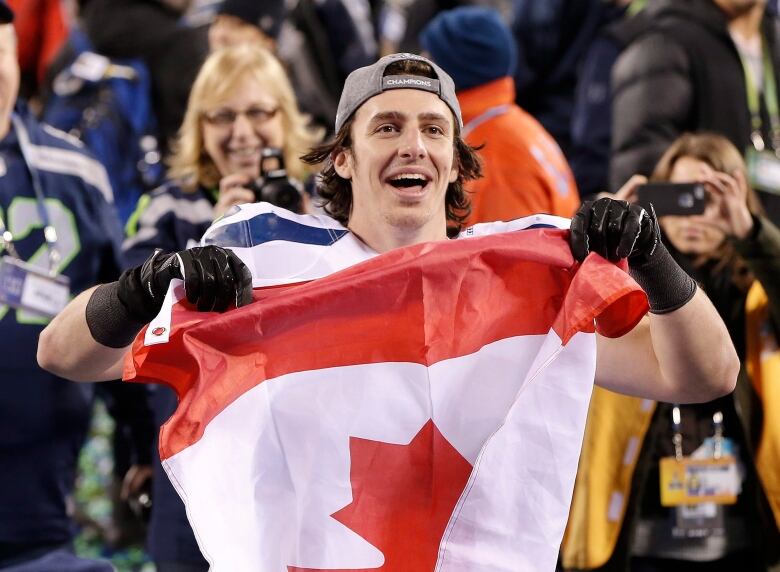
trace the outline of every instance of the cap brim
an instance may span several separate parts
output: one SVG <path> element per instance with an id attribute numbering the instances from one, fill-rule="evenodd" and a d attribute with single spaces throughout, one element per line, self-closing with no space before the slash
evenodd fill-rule
<path id="1" fill-rule="evenodd" d="M 0 24 L 7 24 L 13 22 L 14 18 L 14 12 L 4 2 L 0 2 Z"/>

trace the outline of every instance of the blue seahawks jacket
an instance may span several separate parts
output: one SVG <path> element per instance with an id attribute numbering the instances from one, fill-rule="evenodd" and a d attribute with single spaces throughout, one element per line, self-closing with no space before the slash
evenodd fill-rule
<path id="1" fill-rule="evenodd" d="M 92 385 L 69 382 L 39 368 L 36 358 L 38 336 L 48 321 L 19 309 L 0 305 L 0 566 L 19 559 L 24 553 L 67 542 L 71 539 L 74 530 L 66 508 L 73 490 L 78 454 L 87 432 L 91 411 Z M 18 122 L 0 142 L 0 216 L 15 238 L 14 245 L 20 257 L 31 264 L 47 268 L 48 254 L 44 238 L 44 225 L 33 185 L 35 179 L 39 180 L 46 212 L 58 235 L 58 247 L 61 257 L 57 270 L 69 278 L 72 296 L 98 282 L 116 279 L 121 265 L 121 230 L 112 203 L 112 195 L 105 169 L 72 138 L 40 123 L 31 115 L 24 104 L 18 103 L 14 111 Z"/>
<path id="2" fill-rule="evenodd" d="M 215 197 L 212 192 L 198 186 L 191 192 L 186 192 L 174 182 L 169 182 L 148 195 L 142 196 L 135 211 L 128 221 L 126 228 L 127 237 L 122 245 L 127 267 L 141 265 L 158 247 L 165 252 L 174 252 L 197 245 L 201 237 L 213 222 Z M 158 433 L 151 444 L 154 474 L 152 491 L 153 505 L 148 534 L 148 549 L 155 562 L 188 564 L 201 563 L 207 565 L 201 554 L 187 518 L 183 503 L 170 482 L 161 465 L 157 449 Z M 175 411 L 177 404 L 176 394 L 167 386 L 146 386 L 157 432 L 159 428 Z"/>

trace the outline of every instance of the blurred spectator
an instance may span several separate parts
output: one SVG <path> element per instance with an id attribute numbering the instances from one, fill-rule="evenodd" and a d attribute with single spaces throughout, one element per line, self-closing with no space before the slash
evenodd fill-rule
<path id="1" fill-rule="evenodd" d="M 17 32 L 19 60 L 21 71 L 20 95 L 26 99 L 37 96 L 44 83 L 46 71 L 66 40 L 70 24 L 69 15 L 65 9 L 63 0 L 9 0 L 8 4 L 15 12 L 14 24 Z"/>
<path id="2" fill-rule="evenodd" d="M 222 3 L 222 0 L 191 0 L 184 14 L 184 20 L 188 26 L 195 27 L 208 26 L 213 22 L 216 16 L 217 7 Z"/>
<path id="3" fill-rule="evenodd" d="M 112 466 L 110 474 L 106 474 L 107 485 L 101 490 L 103 497 L 108 496 L 111 503 L 111 518 L 96 530 L 102 543 L 111 550 L 120 550 L 130 547 L 142 547 L 146 538 L 148 518 L 148 503 L 143 502 L 143 495 L 150 492 L 146 490 L 152 470 L 152 452 L 154 448 L 156 428 L 149 400 L 150 388 L 144 385 L 122 383 L 120 379 L 98 385 L 95 396 L 104 403 L 107 412 L 114 421 L 113 430 L 110 434 Z M 80 466 L 79 478 L 84 479 L 83 467 Z M 88 513 L 88 504 L 82 509 Z M 99 416 L 95 422 L 100 423 Z"/>
<path id="4" fill-rule="evenodd" d="M 167 155 L 169 142 L 174 138 L 183 118 L 191 85 L 208 51 L 207 27 L 194 28 L 183 25 L 182 14 L 189 4 L 188 0 L 80 0 L 80 23 L 97 53 L 112 59 L 143 59 L 151 73 L 153 104 L 160 130 L 160 139 L 163 155 Z"/>
<path id="5" fill-rule="evenodd" d="M 614 89 L 612 155 L 610 166 L 610 189 L 617 189 L 634 173 L 648 174 L 665 149 L 684 131 L 706 130 L 723 134 L 740 150 L 748 153 L 749 179 L 758 191 L 762 172 L 776 172 L 777 153 L 780 149 L 780 113 L 778 109 L 778 74 L 780 21 L 765 12 L 766 0 L 691 0 L 684 2 L 672 2 L 657 13 L 651 30 L 626 49 L 616 63 L 613 79 Z M 759 193 L 771 220 L 780 222 L 780 196 L 773 193 Z M 780 190 L 780 181 L 775 180 L 775 192 Z"/>
<path id="6" fill-rule="evenodd" d="M 746 167 L 739 151 L 723 136 L 711 134 L 684 135 L 667 150 L 654 171 L 652 180 L 676 183 L 703 182 L 707 198 L 704 214 L 658 216 L 666 245 L 680 265 L 699 282 L 725 322 L 743 365 L 735 393 L 708 403 L 679 406 L 631 398 L 597 389 L 593 395 L 563 555 L 567 569 L 623 571 L 768 571 L 780 564 L 780 488 L 777 475 L 780 464 L 780 414 L 776 392 L 778 369 L 770 376 L 762 374 L 759 361 L 778 360 L 776 336 L 780 322 L 780 230 L 762 215 L 757 197 L 746 181 Z M 689 501 L 685 506 L 661 506 L 660 489 L 696 494 L 696 486 L 688 478 L 682 486 L 663 476 L 658 466 L 667 457 L 675 465 L 690 457 L 702 460 L 725 459 L 729 469 L 713 479 L 707 472 L 699 480 L 712 492 L 730 489 L 736 493 L 723 504 Z M 616 197 L 636 201 L 636 187 L 647 179 L 636 175 L 621 190 Z M 764 298 L 765 323 L 746 313 L 759 294 Z"/>
<path id="7" fill-rule="evenodd" d="M 281 65 L 270 52 L 258 46 L 243 44 L 217 50 L 205 62 L 193 86 L 186 114 L 171 162 L 171 182 L 141 199 L 136 213 L 128 226 L 129 235 L 123 246 L 128 264 L 132 266 L 142 264 L 158 247 L 167 252 L 179 251 L 196 244 L 215 218 L 221 216 L 235 204 L 255 202 L 255 193 L 249 188 L 260 176 L 261 153 L 269 147 L 283 150 L 287 172 L 301 181 L 306 175 L 305 167 L 298 157 L 316 141 L 319 134 L 308 129 L 304 118 L 298 110 L 290 83 Z M 201 555 L 187 520 L 183 504 L 162 469 L 158 455 L 155 451 L 153 500 L 148 547 L 159 572 L 191 572 L 208 570 L 208 565 Z M 168 387 L 154 387 L 152 401 L 158 428 L 174 411 L 178 402 L 175 393 Z"/>
<path id="8" fill-rule="evenodd" d="M 378 13 L 376 18 L 381 54 L 386 55 L 398 52 L 418 53 L 421 48 L 419 37 L 422 30 L 432 18 L 442 11 L 449 10 L 466 5 L 476 5 L 497 10 L 505 22 L 509 23 L 512 19 L 512 0 L 379 0 L 374 3 L 374 10 Z"/>
<path id="9" fill-rule="evenodd" d="M 514 75 L 517 88 L 517 103 L 540 122 L 555 139 L 568 158 L 570 149 L 570 131 L 575 94 L 581 62 L 596 35 L 605 25 L 622 16 L 627 0 L 513 0 L 513 23 L 511 27 L 518 46 L 518 65 Z"/>
<path id="10" fill-rule="evenodd" d="M 426 52 L 453 78 L 464 121 L 464 138 L 469 145 L 482 147 L 478 152 L 483 161 L 483 178 L 468 183 L 465 188 L 471 193 L 472 213 L 466 224 L 511 219 L 542 212 L 568 217 L 572 215 L 579 204 L 579 198 L 571 171 L 558 145 L 537 121 L 515 104 L 515 88 L 512 76 L 516 62 L 516 49 L 511 33 L 495 10 L 479 7 L 464 7 L 440 13 L 423 30 L 420 41 Z"/>
<path id="11" fill-rule="evenodd" d="M 386 55 L 399 52 L 416 53 L 423 49 L 420 39 L 420 35 L 425 26 L 440 12 L 453 9 L 464 4 L 458 0 L 385 0 L 380 3 L 378 10 L 377 27 L 380 55 Z"/>
<path id="12" fill-rule="evenodd" d="M 386 0 L 380 4 L 378 23 L 382 54 L 400 51 L 418 52 L 418 33 L 438 12 L 467 4 L 473 4 L 496 9 L 511 29 L 517 46 L 517 65 L 513 75 L 517 89 L 516 102 L 539 121 L 554 138 L 567 156 L 569 152 L 571 117 L 581 61 L 597 33 L 601 28 L 622 15 L 629 0 Z"/>
<path id="13" fill-rule="evenodd" d="M 611 146 L 612 112 L 612 94 L 611 73 L 616 60 L 625 48 L 650 28 L 653 13 L 671 0 L 633 0 L 620 18 L 605 26 L 593 41 L 582 63 L 576 90 L 571 129 L 571 147 L 568 157 L 582 199 L 589 199 L 609 188 L 608 177 Z"/>
<path id="14" fill-rule="evenodd" d="M 284 0 L 272 0 L 261 2 L 254 0 L 225 0 L 218 10 L 218 15 L 209 32 L 210 48 L 215 49 L 244 42 L 254 42 L 275 52 L 286 67 L 301 109 L 319 125 L 328 130 L 334 124 L 337 104 L 345 78 L 354 69 L 373 63 L 376 56 L 376 44 L 370 22 L 369 9 L 362 0 L 298 0 L 290 11 L 286 9 Z"/>
<path id="15" fill-rule="evenodd" d="M 120 221 L 124 223 L 133 211 L 140 196 L 162 183 L 163 169 L 157 120 L 152 104 L 152 86 L 148 68 L 142 59 L 112 60 L 96 53 L 88 38 L 79 27 L 74 27 L 69 36 L 67 53 L 60 54 L 60 63 L 66 66 L 55 77 L 43 111 L 43 121 L 80 139 L 105 167 L 109 174 Z"/>
<path id="16" fill-rule="evenodd" d="M 17 572 L 110 572 L 114 568 L 108 563 L 78 559 L 73 553 L 72 495 L 78 455 L 89 427 L 93 393 L 93 386 L 72 384 L 38 368 L 36 357 L 38 337 L 45 324 L 67 303 L 69 296 L 102 281 L 113 280 L 119 273 L 121 230 L 110 203 L 111 190 L 105 170 L 70 137 L 36 121 L 22 100 L 17 100 L 20 77 L 16 51 L 16 36 L 11 22 L 12 14 L 4 2 L 0 2 L 0 217 L 4 251 L 0 266 L 3 277 L 0 291 L 0 333 L 4 342 L 0 348 L 0 531 L 0 569 Z"/>
<path id="17" fill-rule="evenodd" d="M 209 41 L 209 46 L 212 51 L 225 47 L 245 43 L 254 43 L 269 50 L 275 50 L 279 33 L 287 15 L 287 11 L 283 0 L 268 0 L 264 2 L 255 2 L 248 0 L 224 0 L 217 8 L 217 14 L 209 29 L 208 35 Z"/>

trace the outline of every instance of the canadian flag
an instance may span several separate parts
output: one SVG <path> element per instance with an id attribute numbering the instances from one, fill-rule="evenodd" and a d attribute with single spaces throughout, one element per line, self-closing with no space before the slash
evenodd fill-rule
<path id="1" fill-rule="evenodd" d="M 125 380 L 169 384 L 180 396 L 179 408 L 161 430 L 160 451 L 164 466 L 184 502 L 202 552 L 216 572 L 265 571 L 477 571 L 484 572 L 553 570 L 566 522 L 595 370 L 595 332 L 616 337 L 630 330 L 647 311 L 645 295 L 623 270 L 594 255 L 577 265 L 570 254 L 565 230 L 544 228 L 417 245 L 381 255 L 321 279 L 289 286 L 255 289 L 255 303 L 221 315 L 198 313 L 181 303 L 174 305 L 168 343 L 146 346 L 141 332 L 125 365 Z"/>

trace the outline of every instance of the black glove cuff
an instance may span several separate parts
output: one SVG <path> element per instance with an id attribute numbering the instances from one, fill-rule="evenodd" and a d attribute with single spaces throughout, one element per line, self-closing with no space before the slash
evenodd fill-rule
<path id="1" fill-rule="evenodd" d="M 693 298 L 697 289 L 696 283 L 676 262 L 660 240 L 654 253 L 646 262 L 628 265 L 630 274 L 646 293 L 650 307 L 650 312 L 657 314 L 664 314 L 676 310 L 684 305 Z"/>
<path id="2" fill-rule="evenodd" d="M 123 348 L 129 345 L 144 325 L 150 321 L 154 316 L 144 321 L 128 309 L 119 297 L 119 281 L 108 284 L 100 285 L 92 294 L 87 304 L 86 311 L 86 321 L 93 339 L 102 345 L 113 348 Z"/>

